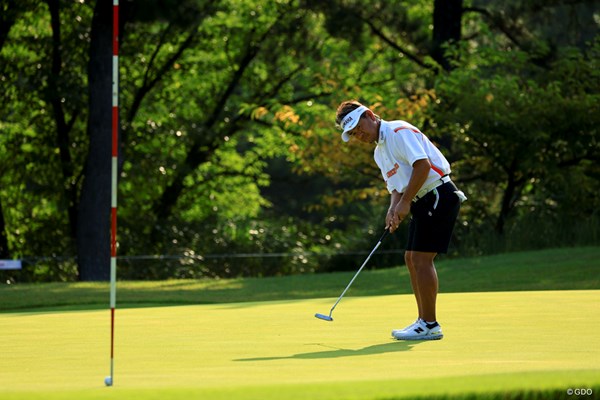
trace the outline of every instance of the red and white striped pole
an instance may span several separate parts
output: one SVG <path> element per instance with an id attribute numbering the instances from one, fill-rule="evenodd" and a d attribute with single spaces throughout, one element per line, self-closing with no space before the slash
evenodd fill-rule
<path id="1" fill-rule="evenodd" d="M 111 336 L 110 359 L 110 376 L 105 379 L 105 383 L 108 387 L 113 385 L 114 369 L 114 332 L 115 318 L 116 296 L 116 267 L 117 245 L 116 237 L 117 227 L 117 186 L 118 164 L 118 138 L 119 116 L 118 98 L 119 96 L 119 86 L 118 82 L 119 74 L 118 51 L 119 17 L 119 0 L 113 0 L 113 38 L 112 94 L 112 156 L 111 179 L 111 248 L 110 271 L 110 298 L 111 320 Z"/>

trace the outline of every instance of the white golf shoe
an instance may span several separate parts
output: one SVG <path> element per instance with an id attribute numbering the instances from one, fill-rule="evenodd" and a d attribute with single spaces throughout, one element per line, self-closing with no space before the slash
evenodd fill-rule
<path id="1" fill-rule="evenodd" d="M 392 330 L 392 336 L 394 336 L 399 333 L 407 331 L 414 329 L 419 326 L 419 322 L 422 320 L 420 318 L 416 318 L 418 319 L 413 323 L 406 327 L 401 329 L 396 329 Z"/>
<path id="2" fill-rule="evenodd" d="M 408 327 L 403 330 L 396 330 L 392 331 L 392 335 L 395 339 L 400 340 L 438 340 L 443 338 L 443 334 L 440 325 L 436 322 L 428 324 L 424 321 L 419 319 L 415 323 Z"/>

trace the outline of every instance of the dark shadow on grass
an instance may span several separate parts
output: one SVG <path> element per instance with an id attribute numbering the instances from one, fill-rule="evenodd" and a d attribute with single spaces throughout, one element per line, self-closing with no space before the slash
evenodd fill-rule
<path id="1" fill-rule="evenodd" d="M 238 359 L 232 361 L 240 361 L 244 362 L 249 361 L 268 361 L 290 359 L 313 359 L 336 358 L 371 355 L 395 352 L 409 351 L 416 345 L 423 342 L 421 341 L 413 341 L 409 342 L 403 341 L 394 341 L 387 343 L 379 344 L 366 347 L 359 349 L 349 349 L 337 348 L 318 343 L 312 344 L 328 348 L 333 348 L 334 350 L 321 351 L 295 354 L 290 356 L 270 357 L 262 357 Z"/>

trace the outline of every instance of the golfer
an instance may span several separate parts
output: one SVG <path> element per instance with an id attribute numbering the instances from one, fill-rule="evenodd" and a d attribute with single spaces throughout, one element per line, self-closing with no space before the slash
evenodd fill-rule
<path id="1" fill-rule="evenodd" d="M 347 142 L 352 138 L 362 142 L 375 144 L 374 159 L 380 169 L 388 190 L 391 195 L 390 205 L 385 218 L 385 227 L 393 233 L 410 214 L 409 235 L 405 255 L 405 262 L 410 273 L 411 284 L 416 300 L 418 311 L 418 318 L 414 323 L 403 329 L 392 329 L 392 336 L 399 340 L 434 340 L 443 338 L 441 326 L 437 321 L 436 310 L 436 301 L 438 290 L 438 281 L 434 260 L 437 254 L 447 252 L 453 229 L 461 204 L 466 198 L 462 192 L 458 190 L 450 178 L 450 165 L 444 156 L 418 128 L 404 121 L 385 121 L 365 106 L 356 101 L 345 101 L 337 108 L 336 123 L 342 130 L 342 141 Z"/>

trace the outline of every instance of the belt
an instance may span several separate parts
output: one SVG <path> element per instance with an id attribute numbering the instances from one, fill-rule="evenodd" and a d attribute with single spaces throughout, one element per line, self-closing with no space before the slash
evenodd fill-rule
<path id="1" fill-rule="evenodd" d="M 452 181 L 449 175 L 444 175 L 446 176 L 443 176 L 439 179 L 433 182 L 428 185 L 422 187 L 421 189 L 413 199 L 414 200 L 411 201 L 416 202 L 422 198 L 429 193 L 429 192 L 445 183 Z"/>

